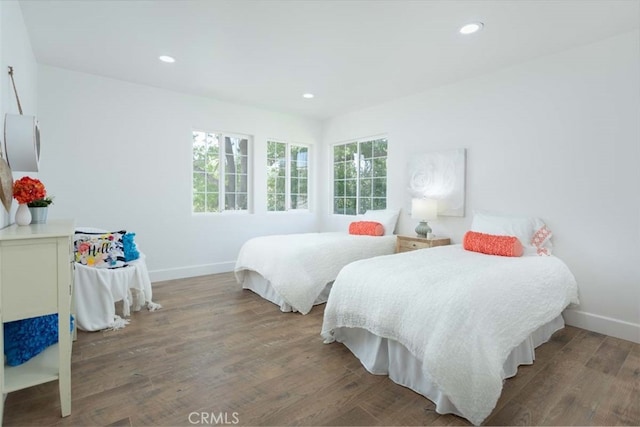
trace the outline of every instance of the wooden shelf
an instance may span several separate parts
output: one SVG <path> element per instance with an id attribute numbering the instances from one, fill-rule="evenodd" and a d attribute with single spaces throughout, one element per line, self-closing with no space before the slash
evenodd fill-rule
<path id="1" fill-rule="evenodd" d="M 3 391 L 6 393 L 59 379 L 59 351 L 58 344 L 54 344 L 38 355 L 23 364 L 16 366 L 5 366 L 4 370 L 5 374 Z"/>

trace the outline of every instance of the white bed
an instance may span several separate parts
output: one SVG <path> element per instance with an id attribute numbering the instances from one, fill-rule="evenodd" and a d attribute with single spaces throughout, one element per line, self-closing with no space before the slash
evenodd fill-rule
<path id="1" fill-rule="evenodd" d="M 242 246 L 235 267 L 236 278 L 243 288 L 251 290 L 267 300 L 279 306 L 282 312 L 297 311 L 306 315 L 315 304 L 320 304 L 327 300 L 331 284 L 343 266 L 354 261 L 393 253 L 395 249 L 396 235 L 374 236 L 352 235 L 345 232 L 327 232 L 264 236 L 251 239 Z"/>
<path id="2" fill-rule="evenodd" d="M 335 281 L 325 309 L 322 333 L 325 342 L 341 341 L 358 357 L 369 372 L 388 375 L 392 380 L 425 396 L 434 402 L 438 413 L 454 413 L 478 425 L 491 413 L 501 393 L 503 379 L 515 375 L 519 364 L 533 364 L 535 347 L 547 341 L 553 333 L 565 326 L 560 314 L 567 305 L 578 302 L 575 278 L 561 260 L 552 256 L 528 256 L 515 258 L 487 255 L 464 250 L 460 244 L 415 251 L 355 262 L 343 268 Z"/>

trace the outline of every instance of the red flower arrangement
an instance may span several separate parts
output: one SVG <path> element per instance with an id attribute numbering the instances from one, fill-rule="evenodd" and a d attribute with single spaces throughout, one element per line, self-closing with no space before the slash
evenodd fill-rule
<path id="1" fill-rule="evenodd" d="M 46 191 L 44 184 L 39 180 L 26 176 L 14 182 L 13 191 L 13 197 L 21 204 L 28 204 L 38 200 L 45 199 Z"/>

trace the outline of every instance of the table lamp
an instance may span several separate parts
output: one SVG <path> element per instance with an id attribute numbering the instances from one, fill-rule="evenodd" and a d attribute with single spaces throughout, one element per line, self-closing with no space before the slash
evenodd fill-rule
<path id="1" fill-rule="evenodd" d="M 415 229 L 416 233 L 419 237 L 427 238 L 431 237 L 432 230 L 426 221 L 437 219 L 437 201 L 433 199 L 412 199 L 412 211 L 411 213 L 412 219 L 417 219 L 420 221 Z"/>

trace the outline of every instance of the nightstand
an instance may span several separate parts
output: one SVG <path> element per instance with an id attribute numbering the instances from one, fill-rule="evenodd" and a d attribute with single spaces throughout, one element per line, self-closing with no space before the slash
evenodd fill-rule
<path id="1" fill-rule="evenodd" d="M 397 238 L 396 249 L 396 253 L 412 251 L 414 250 L 439 246 L 450 245 L 450 238 L 438 237 L 434 237 L 430 239 L 415 236 L 404 236 L 398 235 Z"/>

